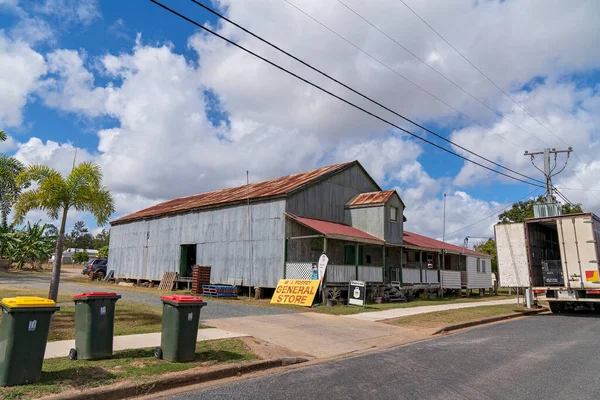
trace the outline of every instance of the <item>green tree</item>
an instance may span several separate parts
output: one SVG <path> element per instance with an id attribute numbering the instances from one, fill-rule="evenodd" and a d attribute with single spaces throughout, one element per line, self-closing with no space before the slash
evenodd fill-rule
<path id="1" fill-rule="evenodd" d="M 99 249 L 99 256 L 102 257 L 108 257 L 109 253 L 109 246 L 107 245 L 100 248 Z"/>
<path id="2" fill-rule="evenodd" d="M 97 234 L 94 240 L 94 249 L 100 249 L 109 245 L 110 237 L 110 231 L 105 229 L 104 229 L 99 233 Z"/>
<path id="3" fill-rule="evenodd" d="M 11 244 L 14 239 L 15 225 L 14 223 L 8 225 L 6 218 L 3 218 L 0 222 L 0 259 L 7 257 L 8 248 Z"/>
<path id="4" fill-rule="evenodd" d="M 89 256 L 86 251 L 82 251 L 80 252 L 76 252 L 73 257 L 73 262 L 76 263 L 81 263 L 85 262 L 89 260 Z"/>
<path id="5" fill-rule="evenodd" d="M 27 263 L 33 265 L 40 264 L 46 261 L 50 258 L 54 248 L 55 238 L 51 236 L 44 235 L 47 226 L 39 221 L 33 224 L 28 221 L 26 226 L 11 233 L 7 246 L 7 253 L 11 261 L 17 262 L 19 270 Z"/>
<path id="6" fill-rule="evenodd" d="M 510 223 L 520 223 L 525 221 L 525 219 L 534 218 L 534 204 L 541 204 L 545 202 L 544 196 L 540 196 L 536 199 L 532 199 L 528 201 L 522 201 L 514 203 L 510 209 L 505 211 L 499 215 L 499 223 L 503 224 Z M 581 203 L 572 206 L 569 204 L 562 204 L 562 211 L 563 215 L 579 213 L 583 213 Z"/>
<path id="7" fill-rule="evenodd" d="M 23 169 L 23 164 L 13 157 L 0 153 L 0 223 L 6 226 L 7 224 L 7 217 L 23 186 L 17 184 L 17 177 Z M 4 131 L 0 130 L 0 142 L 6 141 L 7 137 Z"/>
<path id="8" fill-rule="evenodd" d="M 70 234 L 65 235 L 65 248 L 88 249 L 93 248 L 94 242 L 94 238 L 85 225 L 84 221 L 77 221 L 74 226 Z"/>
<path id="9" fill-rule="evenodd" d="M 61 219 L 55 251 L 55 263 L 53 269 L 48 297 L 53 300 L 57 300 L 67 217 L 70 209 L 74 209 L 80 212 L 90 212 L 95 218 L 99 226 L 105 224 L 114 210 L 114 201 L 109 191 L 102 183 L 102 172 L 98 165 L 88 162 L 84 162 L 73 168 L 68 176 L 64 177 L 57 171 L 46 166 L 37 164 L 28 167 L 19 174 L 17 181 L 21 183 L 37 182 L 37 186 L 22 193 L 15 204 L 15 220 L 20 223 L 30 210 L 39 209 L 46 211 L 50 219 L 54 220 Z"/>
<path id="10" fill-rule="evenodd" d="M 497 257 L 496 244 L 495 240 L 490 238 L 486 241 L 482 241 L 474 245 L 474 250 L 492 256 L 491 262 L 492 266 L 492 272 L 497 275 L 497 268 L 498 266 L 497 261 Z"/>

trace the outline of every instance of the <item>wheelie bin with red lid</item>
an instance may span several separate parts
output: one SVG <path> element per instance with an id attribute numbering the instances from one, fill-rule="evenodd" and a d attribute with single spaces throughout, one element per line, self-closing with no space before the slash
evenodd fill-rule
<path id="1" fill-rule="evenodd" d="M 115 307 L 117 300 L 122 297 L 113 292 L 85 292 L 72 297 L 75 303 L 75 326 L 76 330 L 75 339 L 75 348 L 70 350 L 69 357 L 72 360 L 89 360 L 105 358 L 112 356 L 113 352 L 114 319 L 115 315 Z"/>
<path id="2" fill-rule="evenodd" d="M 156 348 L 155 354 L 157 358 L 163 359 L 174 362 L 180 362 L 193 361 L 195 358 L 195 354 L 200 314 L 201 308 L 206 305 L 202 298 L 192 296 L 174 295 L 169 296 L 161 296 L 163 307 L 161 346 Z"/>
<path id="3" fill-rule="evenodd" d="M 2 315 L 2 321 L 0 325 L 0 386 L 10 386 L 34 383 L 40 379 L 51 319 L 53 313 L 60 309 L 53 300 L 37 297 L 2 298 L 0 304 Z"/>

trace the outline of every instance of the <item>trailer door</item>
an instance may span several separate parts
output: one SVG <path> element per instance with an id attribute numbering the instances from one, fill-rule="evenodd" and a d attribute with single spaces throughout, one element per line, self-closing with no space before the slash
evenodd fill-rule
<path id="1" fill-rule="evenodd" d="M 515 223 L 513 224 L 499 224 L 495 226 L 495 233 L 497 252 L 499 279 L 500 286 L 505 287 L 530 287 L 530 272 L 528 257 L 528 251 L 525 236 L 525 227 L 523 223 Z"/>
<path id="2" fill-rule="evenodd" d="M 572 288 L 599 289 L 600 285 L 597 250 L 596 236 L 594 230 L 594 221 L 591 215 L 581 215 L 572 217 L 563 217 L 558 220 L 558 228 L 561 256 L 563 263 L 563 272 L 568 279 Z"/>

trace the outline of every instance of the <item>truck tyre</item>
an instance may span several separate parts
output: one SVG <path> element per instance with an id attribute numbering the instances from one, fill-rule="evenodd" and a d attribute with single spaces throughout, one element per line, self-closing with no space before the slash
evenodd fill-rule
<path id="1" fill-rule="evenodd" d="M 551 312 L 555 314 L 560 313 L 564 313 L 565 311 L 565 305 L 561 303 L 555 302 L 549 302 L 549 304 Z"/>

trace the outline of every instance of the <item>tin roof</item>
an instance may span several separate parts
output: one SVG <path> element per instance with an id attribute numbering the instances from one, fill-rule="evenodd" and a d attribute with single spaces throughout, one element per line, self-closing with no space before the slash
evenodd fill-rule
<path id="1" fill-rule="evenodd" d="M 384 244 L 384 241 L 357 228 L 344 224 L 310 218 L 300 217 L 286 213 L 289 218 L 328 237 L 343 240 L 350 240 L 354 241 L 378 244 Z"/>
<path id="2" fill-rule="evenodd" d="M 282 196 L 325 177 L 332 173 L 337 172 L 354 164 L 360 165 L 357 161 L 353 161 L 320 168 L 304 172 L 242 186 L 218 190 L 201 194 L 173 199 L 114 220 L 110 224 L 116 224 L 136 220 L 180 213 L 210 207 L 218 206 L 250 200 L 254 200 Z"/>
<path id="3" fill-rule="evenodd" d="M 445 250 L 450 253 L 472 255 L 482 257 L 491 257 L 490 255 L 461 247 L 430 238 L 425 236 L 410 232 L 404 230 L 403 243 L 405 245 L 436 250 Z"/>
<path id="4" fill-rule="evenodd" d="M 371 192 L 363 193 L 359 194 L 350 201 L 346 206 L 354 206 L 371 205 L 384 204 L 395 192 L 395 190 L 386 190 L 384 191 Z"/>

